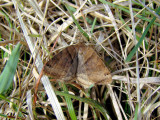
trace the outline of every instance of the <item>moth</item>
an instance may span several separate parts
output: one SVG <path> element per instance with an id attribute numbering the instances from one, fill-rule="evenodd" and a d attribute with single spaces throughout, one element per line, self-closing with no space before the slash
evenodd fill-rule
<path id="1" fill-rule="evenodd" d="M 58 81 L 69 81 L 74 80 L 79 84 L 85 88 L 85 89 L 90 87 L 90 86 L 94 84 L 101 85 L 105 85 L 112 82 L 112 77 L 109 70 L 108 69 L 105 65 L 104 63 L 95 51 L 91 46 L 87 46 L 84 44 L 80 43 L 76 45 L 72 45 L 64 49 L 60 52 L 57 54 L 45 64 L 43 73 L 51 77 L 52 77 Z"/>

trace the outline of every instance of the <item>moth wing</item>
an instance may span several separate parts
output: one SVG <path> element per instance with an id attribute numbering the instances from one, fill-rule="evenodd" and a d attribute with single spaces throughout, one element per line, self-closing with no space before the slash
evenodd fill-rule
<path id="1" fill-rule="evenodd" d="M 109 71 L 105 65 L 104 64 L 104 63 L 97 54 L 94 49 L 90 46 L 85 46 L 81 45 L 79 48 L 78 55 L 78 61 L 77 78 L 77 82 L 81 84 L 84 88 L 88 88 L 93 84 L 97 84 L 102 85 L 107 84 L 112 82 L 112 77 Z"/>
<path id="2" fill-rule="evenodd" d="M 66 48 L 53 57 L 52 59 L 48 61 L 44 67 L 44 74 L 45 74 L 58 80 L 71 80 L 75 77 L 77 70 L 77 55 L 76 48 L 74 46 L 70 46 Z"/>

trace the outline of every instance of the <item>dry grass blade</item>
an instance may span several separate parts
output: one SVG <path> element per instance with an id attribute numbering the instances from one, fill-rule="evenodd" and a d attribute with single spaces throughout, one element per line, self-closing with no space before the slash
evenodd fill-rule
<path id="1" fill-rule="evenodd" d="M 111 87 L 112 86 L 108 86 L 110 95 L 112 100 L 113 105 L 117 116 L 118 120 L 122 120 L 122 116 L 121 115 L 119 106 L 116 100 L 115 95 Z"/>
<path id="2" fill-rule="evenodd" d="M 60 105 L 54 92 L 50 82 L 49 83 L 49 79 L 45 76 L 43 78 L 42 76 L 42 80 L 41 78 L 43 84 L 45 88 L 47 93 L 48 93 L 48 96 L 54 111 L 55 111 L 55 112 L 57 119 L 61 120 L 64 119 L 64 116 L 61 109 Z M 36 59 L 36 62 L 35 63 L 38 69 L 39 73 L 41 72 L 43 64 L 40 58 L 38 52 L 37 54 L 37 50 L 34 47 L 34 43 L 32 43 L 32 41 L 28 35 L 28 33 L 26 29 L 25 25 L 21 17 L 21 15 L 19 11 L 19 9 L 15 0 L 14 3 L 15 8 L 17 8 L 17 15 L 19 18 L 22 29 L 24 33 L 25 38 L 26 38 L 28 45 L 32 53 L 34 59 Z"/>
<path id="3" fill-rule="evenodd" d="M 31 120 L 34 120 L 33 112 L 32 107 L 32 100 L 31 91 L 29 91 L 31 90 L 27 91 L 27 96 L 26 96 L 28 108 L 29 116 Z"/>

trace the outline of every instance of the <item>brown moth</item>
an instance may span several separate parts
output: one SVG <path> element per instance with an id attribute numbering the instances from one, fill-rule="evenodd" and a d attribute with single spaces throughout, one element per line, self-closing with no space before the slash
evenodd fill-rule
<path id="1" fill-rule="evenodd" d="M 85 88 L 89 88 L 91 85 L 96 84 L 101 85 L 105 85 L 112 82 L 112 77 L 109 71 L 95 51 L 91 46 L 87 46 L 81 43 L 78 43 L 80 44 L 70 46 L 66 48 L 57 54 L 50 60 L 48 61 L 44 67 L 44 74 L 48 75 L 48 76 L 52 77 L 58 81 L 58 80 L 63 81 L 67 81 L 76 80 L 79 84 Z"/>

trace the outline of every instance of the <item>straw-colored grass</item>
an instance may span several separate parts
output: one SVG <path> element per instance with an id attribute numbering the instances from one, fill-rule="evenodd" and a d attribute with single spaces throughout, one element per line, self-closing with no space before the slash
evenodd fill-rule
<path id="1" fill-rule="evenodd" d="M 145 3 L 140 0 L 133 1 L 129 0 L 117 0 L 113 1 L 101 0 L 74 0 L 70 1 L 58 0 L 2 0 L 0 3 L 0 53 L 1 71 L 5 68 L 5 64 L 14 48 L 19 42 L 22 44 L 19 60 L 16 72 L 13 78 L 13 85 L 6 94 L 1 93 L 0 98 L 0 118 L 3 119 L 9 118 L 18 119 L 56 119 L 61 120 L 65 119 L 80 120 L 101 120 L 108 119 L 129 120 L 136 119 L 134 120 L 160 119 L 160 95 L 159 91 L 160 75 L 159 65 L 160 39 L 160 2 L 157 0 L 146 0 Z M 79 42 L 83 42 L 87 45 L 92 45 L 95 50 L 104 61 L 106 65 L 111 72 L 113 81 L 112 84 L 94 86 L 91 88 L 86 90 L 71 84 L 51 81 L 50 78 L 44 75 L 41 77 L 41 81 L 38 88 L 37 99 L 35 106 L 33 101 L 35 94 L 36 83 L 42 71 L 43 65 L 56 53 L 68 46 Z M 11 73 L 7 72 L 6 75 L 10 76 Z"/>

